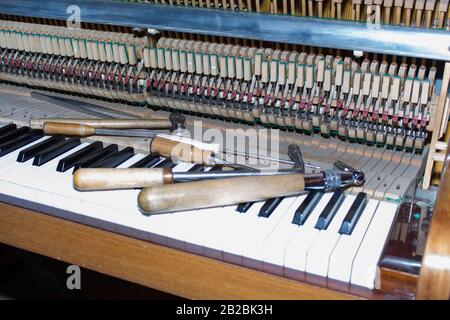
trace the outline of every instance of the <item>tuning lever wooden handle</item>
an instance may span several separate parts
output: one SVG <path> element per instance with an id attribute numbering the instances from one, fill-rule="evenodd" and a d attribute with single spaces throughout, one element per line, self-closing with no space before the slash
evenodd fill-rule
<path id="1" fill-rule="evenodd" d="M 122 129 L 168 129 L 172 126 L 170 120 L 157 119 L 153 119 L 149 120 L 145 119 L 81 119 L 52 118 L 43 118 L 39 119 L 34 119 L 30 120 L 30 128 L 35 129 L 43 129 L 45 123 L 48 122 L 66 123 L 81 124 L 90 126 L 94 128 Z"/>
<path id="2" fill-rule="evenodd" d="M 90 126 L 80 124 L 62 123 L 50 122 L 46 122 L 43 126 L 43 131 L 45 134 L 52 135 L 62 134 L 63 135 L 69 135 L 85 137 L 88 136 L 95 135 L 96 129 Z"/>
<path id="3" fill-rule="evenodd" d="M 143 211 L 149 213 L 158 213 L 189 210 L 209 207 L 231 205 L 246 202 L 258 201 L 276 197 L 288 196 L 302 192 L 304 189 L 304 176 L 301 174 L 287 174 L 289 175 L 248 177 L 229 178 L 214 180 L 206 180 L 187 183 L 180 183 L 158 186 L 150 188 L 144 188 L 140 193 L 138 197 L 138 204 Z"/>
<path id="4" fill-rule="evenodd" d="M 201 164 L 205 166 L 209 166 L 213 165 L 214 153 L 210 150 L 203 150 L 197 147 L 190 144 L 172 140 L 162 137 L 157 136 L 153 139 L 150 145 L 150 151 L 159 153 L 160 155 L 165 157 L 170 158 L 175 162 L 185 162 L 190 163 Z"/>
<path id="5" fill-rule="evenodd" d="M 128 189 L 149 187 L 156 186 L 166 183 L 172 183 L 172 175 L 170 169 L 166 168 L 84 168 L 75 171 L 73 178 L 73 184 L 76 189 L 82 191 L 105 190 Z"/>

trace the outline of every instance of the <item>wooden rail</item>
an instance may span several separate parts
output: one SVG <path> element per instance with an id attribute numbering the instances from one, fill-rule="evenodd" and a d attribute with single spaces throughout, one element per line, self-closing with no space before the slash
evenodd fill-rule
<path id="1" fill-rule="evenodd" d="M 444 168 L 441 179 L 439 192 L 436 200 L 436 204 L 430 226 L 426 247 L 419 278 L 417 296 L 418 299 L 439 299 L 448 300 L 450 297 L 450 147 L 448 145 Z"/>
<path id="2" fill-rule="evenodd" d="M 188 253 L 120 235 L 6 204 L 0 202 L 0 242 L 60 260 L 79 265 L 86 268 L 176 295 L 193 299 L 344 299 L 381 298 L 377 294 L 364 291 L 361 296 L 360 292 L 348 293 L 288 279 Z"/>

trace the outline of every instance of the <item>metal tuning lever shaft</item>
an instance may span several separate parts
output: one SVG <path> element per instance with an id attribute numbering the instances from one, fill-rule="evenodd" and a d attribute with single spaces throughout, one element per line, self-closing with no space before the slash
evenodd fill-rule
<path id="1" fill-rule="evenodd" d="M 139 193 L 138 201 L 140 208 L 147 213 L 160 213 L 195 209 L 208 207 L 232 205 L 245 202 L 260 201 L 272 198 L 295 195 L 306 190 L 319 190 L 330 191 L 353 185 L 359 186 L 364 183 L 364 174 L 359 171 L 345 171 L 333 169 L 314 174 L 302 174 L 291 170 L 284 174 L 277 173 L 270 175 L 264 175 L 260 172 L 245 172 L 245 176 L 236 177 L 237 172 L 223 173 L 219 179 L 208 180 L 206 173 L 202 175 L 202 180 L 186 183 L 178 183 L 162 185 L 144 189 Z M 180 179 L 181 173 L 169 175 L 166 171 L 166 181 Z M 190 179 L 198 179 L 191 174 Z M 165 180 L 162 176 L 160 180 Z M 266 187 L 261 188 L 262 184 Z"/>

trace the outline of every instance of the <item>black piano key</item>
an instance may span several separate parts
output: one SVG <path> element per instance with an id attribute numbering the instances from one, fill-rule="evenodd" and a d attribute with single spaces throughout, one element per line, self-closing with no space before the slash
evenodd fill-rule
<path id="1" fill-rule="evenodd" d="M 30 132 L 30 128 L 28 127 L 22 127 L 18 129 L 15 129 L 17 130 L 7 132 L 0 136 L 0 144 L 2 144 L 10 141 L 20 136 Z"/>
<path id="2" fill-rule="evenodd" d="M 4 126 L 0 127 L 0 136 L 5 134 L 9 132 L 11 132 L 17 129 L 17 126 L 15 124 L 11 123 L 9 124 L 8 124 Z"/>
<path id="3" fill-rule="evenodd" d="M 8 154 L 12 152 L 37 140 L 42 137 L 42 132 L 40 131 L 31 131 L 31 132 L 20 136 L 5 143 L 0 145 L 0 157 Z"/>
<path id="4" fill-rule="evenodd" d="M 360 217 L 366 206 L 367 202 L 367 194 L 363 192 L 359 192 L 357 196 L 347 214 L 344 219 L 340 228 L 339 233 L 344 234 L 350 235 L 354 229 Z"/>
<path id="5" fill-rule="evenodd" d="M 21 151 L 20 152 L 17 158 L 17 162 L 25 162 L 30 159 L 34 157 L 39 153 L 43 151 L 53 145 L 60 142 L 60 141 L 65 140 L 63 136 L 58 135 L 49 138 L 43 141 L 32 146 Z"/>
<path id="6" fill-rule="evenodd" d="M 245 213 L 252 207 L 255 202 L 249 202 L 245 203 L 241 203 L 237 206 L 236 211 L 241 213 Z"/>
<path id="7" fill-rule="evenodd" d="M 80 168 L 88 168 L 90 167 L 100 160 L 105 158 L 109 156 L 109 155 L 118 151 L 118 147 L 116 144 L 112 144 L 108 146 L 107 147 L 95 150 L 94 152 L 85 157 L 79 161 L 75 163 L 73 172 Z"/>
<path id="8" fill-rule="evenodd" d="M 344 199 L 344 193 L 342 189 L 340 189 L 336 191 L 335 192 L 326 206 L 320 215 L 317 222 L 315 226 L 316 229 L 323 230 L 327 229 L 327 228 L 331 222 L 337 211 Z"/>
<path id="9" fill-rule="evenodd" d="M 159 154 L 157 153 L 151 153 L 145 157 L 132 165 L 130 168 L 150 168 L 156 165 L 161 159 Z"/>
<path id="10" fill-rule="evenodd" d="M 63 140 L 54 144 L 36 155 L 33 161 L 33 166 L 40 166 L 44 164 L 65 153 L 81 144 L 80 138 L 68 138 L 70 139 Z"/>
<path id="11" fill-rule="evenodd" d="M 302 225 L 304 224 L 322 197 L 324 193 L 317 191 L 310 191 L 306 197 L 296 210 L 292 221 L 293 224 Z"/>
<path id="12" fill-rule="evenodd" d="M 114 168 L 118 166 L 133 156 L 134 156 L 134 149 L 131 147 L 126 147 L 120 151 L 116 152 L 101 160 L 100 160 L 91 167 L 96 168 Z"/>
<path id="13" fill-rule="evenodd" d="M 276 198 L 268 199 L 261 208 L 258 214 L 259 217 L 262 217 L 269 218 L 270 216 L 276 208 L 282 201 L 285 198 L 283 197 L 278 197 Z"/>
<path id="14" fill-rule="evenodd" d="M 223 170 L 223 166 L 221 165 L 215 164 L 217 165 L 212 166 L 210 170 L 208 171 L 213 172 L 221 171 Z"/>
<path id="15" fill-rule="evenodd" d="M 248 202 L 244 203 L 241 203 L 237 205 L 236 211 L 240 213 L 245 213 L 252 207 L 255 202 Z"/>
<path id="16" fill-rule="evenodd" d="M 64 172 L 76 165 L 75 164 L 91 154 L 97 150 L 102 149 L 104 145 L 99 141 L 95 141 L 97 142 L 92 143 L 76 152 L 71 154 L 64 158 L 59 161 L 57 167 L 56 171 L 60 172 Z"/>
<path id="17" fill-rule="evenodd" d="M 204 171 L 204 166 L 200 164 L 195 164 L 194 166 L 190 168 L 187 172 L 200 172 Z"/>
<path id="18" fill-rule="evenodd" d="M 154 166 L 154 168 L 168 168 L 170 169 L 176 166 L 176 164 L 172 162 L 173 161 L 169 158 L 167 158 L 165 159 Z"/>

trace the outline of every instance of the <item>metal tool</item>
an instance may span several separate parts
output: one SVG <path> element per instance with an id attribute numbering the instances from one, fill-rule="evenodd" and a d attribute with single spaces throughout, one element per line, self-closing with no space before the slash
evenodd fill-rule
<path id="1" fill-rule="evenodd" d="M 31 93 L 31 97 L 39 100 L 51 103 L 64 108 L 86 114 L 91 116 L 98 117 L 104 119 L 115 119 L 115 117 L 104 113 L 104 112 L 95 111 L 95 109 L 101 110 L 112 113 L 111 109 L 79 101 L 72 100 L 44 94 L 38 92 L 32 91 Z M 139 118 L 138 116 L 126 113 L 121 114 L 119 115 L 135 118 Z"/>
<path id="2" fill-rule="evenodd" d="M 109 136 L 114 136 L 131 137 L 150 138 L 154 138 L 158 133 L 148 130 L 134 130 L 130 129 L 130 130 L 100 129 L 95 129 L 95 131 L 94 135 Z"/>
<path id="3" fill-rule="evenodd" d="M 244 152 L 230 151 L 223 149 L 220 150 L 216 153 L 211 150 L 206 150 L 195 146 L 196 141 L 189 139 L 185 139 L 181 141 L 171 140 L 170 137 L 159 137 L 153 140 L 150 146 L 150 151 L 159 153 L 165 157 L 170 157 L 177 161 L 202 164 L 206 166 L 219 165 L 225 165 L 230 167 L 253 170 L 251 167 L 226 160 L 226 155 L 242 156 L 247 159 L 252 158 L 274 162 L 289 164 L 295 167 L 309 167 L 318 170 L 322 168 L 318 166 L 304 163 L 302 157 L 301 152 L 299 147 L 295 145 L 290 146 L 293 160 L 288 160 L 264 156 L 256 155 Z M 222 157 L 218 157 L 217 153 L 222 153 Z M 181 152 L 174 152 L 175 148 Z"/>
<path id="4" fill-rule="evenodd" d="M 169 129 L 171 132 L 185 128 L 185 117 L 180 114 L 174 113 L 170 115 L 169 119 L 163 120 L 165 119 L 85 119 L 63 118 L 47 118 L 31 119 L 29 124 L 31 129 L 43 129 L 45 123 L 59 124 L 58 129 L 62 131 L 53 133 L 55 134 L 71 134 L 69 133 L 63 132 L 65 128 L 64 125 L 68 124 L 83 125 L 98 129 Z M 69 130 L 73 130 L 77 127 L 73 126 Z M 71 133 L 76 135 L 76 132 Z"/>
<path id="5" fill-rule="evenodd" d="M 43 131 L 45 134 L 54 135 L 60 134 L 67 135 L 85 137 L 94 135 L 109 136 L 139 137 L 144 138 L 152 138 L 156 137 L 158 133 L 151 130 L 143 130 L 121 129 L 111 129 L 97 128 L 87 125 L 71 123 L 45 122 L 43 126 Z"/>
<path id="6" fill-rule="evenodd" d="M 365 181 L 365 177 L 363 172 L 352 168 L 341 161 L 336 161 L 334 164 L 334 169 L 322 171 L 321 173 L 305 175 L 305 189 L 309 189 L 329 191 L 350 186 L 359 186 L 363 185 Z M 290 169 L 272 170 L 266 170 L 248 171 L 240 170 L 204 172 L 166 172 L 166 179 L 167 183 L 207 180 L 228 178 L 243 177 L 274 176 L 280 175 L 304 173 L 304 168 L 294 168 Z M 170 173 L 172 178 L 167 178 Z"/>
<path id="7" fill-rule="evenodd" d="M 190 182 L 204 180 L 213 180 L 233 178 L 273 176 L 302 174 L 302 170 L 297 168 L 278 170 L 241 170 L 219 171 L 195 172 L 175 172 L 167 168 L 86 168 L 77 170 L 74 176 L 74 185 L 78 190 L 89 191 L 152 187 L 180 182 Z M 305 183 L 305 189 L 321 190 L 328 191 L 334 190 L 352 185 L 359 186 L 364 183 L 364 175 L 361 171 L 355 170 L 350 171 L 351 168 L 340 162 L 336 164 L 336 169 L 324 171 L 316 174 L 307 174 L 303 176 Z M 344 168 L 347 170 L 340 170 Z"/>
<path id="8" fill-rule="evenodd" d="M 274 198 L 294 195 L 307 190 L 331 191 L 350 186 L 361 186 L 365 181 L 364 175 L 360 170 L 355 170 L 341 162 L 337 162 L 334 169 L 328 170 L 313 174 L 304 174 L 292 172 L 285 174 L 265 175 L 255 172 L 245 172 L 243 176 L 236 177 L 236 172 L 225 173 L 218 175 L 214 172 L 210 173 L 189 173 L 185 175 L 181 173 L 169 173 L 163 170 L 157 173 L 152 172 L 152 179 L 162 181 L 162 183 L 169 183 L 176 180 L 189 178 L 191 180 L 202 179 L 194 182 L 159 185 L 143 189 L 138 196 L 138 204 L 144 213 L 161 213 L 177 211 L 184 211 L 201 208 L 232 205 L 240 203 L 259 201 Z M 208 176 L 215 178 L 211 181 Z"/>
<path id="9" fill-rule="evenodd" d="M 289 145 L 288 154 L 292 161 L 274 158 L 267 157 L 263 157 L 256 155 L 244 154 L 249 157 L 261 158 L 259 159 L 265 158 L 268 160 L 275 162 L 292 163 L 293 165 L 293 169 L 282 170 L 276 171 L 281 173 L 284 172 L 294 171 L 300 173 L 305 173 L 305 164 L 303 160 L 302 154 L 299 146 L 295 144 Z M 220 164 L 225 165 L 229 167 L 240 169 L 246 169 L 254 172 L 256 170 L 258 173 L 258 170 L 254 168 L 240 164 L 232 163 L 225 160 L 221 158 L 213 157 L 214 164 Z M 315 165 L 307 164 L 306 166 L 316 169 L 320 169 L 320 167 Z"/>
<path id="10" fill-rule="evenodd" d="M 265 160 L 267 161 L 280 163 L 287 164 L 294 166 L 296 165 L 296 161 L 284 159 L 266 156 L 252 154 L 250 153 L 233 151 L 229 151 L 225 149 L 221 149 L 219 152 L 226 156 L 227 155 L 241 156 L 247 159 L 251 158 L 261 160 Z M 304 166 L 310 168 L 319 170 L 322 168 L 319 166 L 308 163 L 304 163 Z"/>
<path id="11" fill-rule="evenodd" d="M 334 190 L 340 188 L 345 188 L 351 186 L 362 186 L 365 182 L 365 176 L 363 172 L 359 170 L 355 169 L 341 161 L 338 160 L 333 163 L 334 169 L 326 170 L 318 174 L 323 174 L 323 180 L 315 187 L 312 183 L 309 187 L 309 189 L 323 190 L 326 191 Z"/>
<path id="12" fill-rule="evenodd" d="M 305 171 L 305 164 L 303 160 L 303 157 L 299 146 L 295 144 L 291 144 L 288 148 L 288 155 L 294 163 L 293 169 L 294 168 L 295 168 L 299 170 L 299 172 L 304 173 Z"/>
<path id="13" fill-rule="evenodd" d="M 30 94 L 31 97 L 42 101 L 48 102 L 53 104 L 70 110 L 75 111 L 96 117 L 104 119 L 116 119 L 118 118 L 109 114 L 115 115 L 121 118 L 125 117 L 129 119 L 142 119 L 145 117 L 134 113 L 115 109 L 87 102 L 64 97 L 46 94 L 34 91 L 33 90 Z M 151 119 L 165 119 L 165 117 L 151 117 Z"/>

